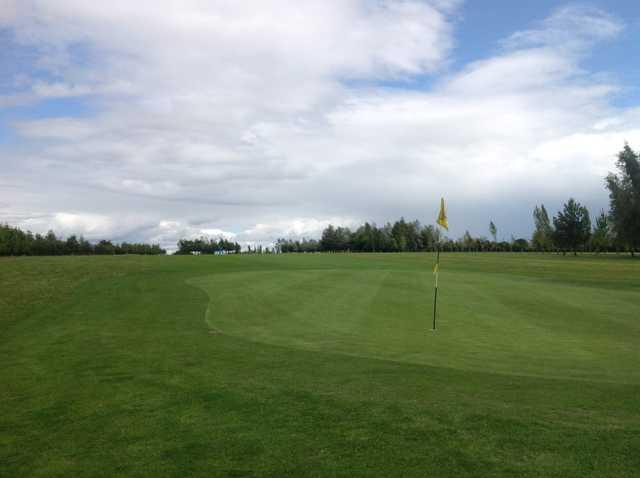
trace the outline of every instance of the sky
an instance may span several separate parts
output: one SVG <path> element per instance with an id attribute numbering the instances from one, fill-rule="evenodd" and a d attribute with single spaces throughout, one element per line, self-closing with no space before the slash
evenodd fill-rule
<path id="1" fill-rule="evenodd" d="M 603 0 L 590 3 L 446 0 L 160 1 L 0 0 L 0 221 L 39 233 L 52 229 L 59 235 L 81 234 L 89 240 L 150 241 L 172 250 L 179 238 L 222 235 L 246 245 L 269 244 L 279 237 L 317 237 L 328 223 L 355 227 L 367 220 L 381 224 L 401 218 L 434 224 L 441 195 L 447 200 L 451 238 L 459 237 L 468 229 L 473 236 L 489 236 L 488 222 L 496 223 L 499 239 L 531 236 L 533 206 L 542 203 L 554 214 L 570 196 L 588 206 L 593 216 L 609 206 L 604 181 L 625 141 L 640 150 L 640 3 L 636 0 Z"/>

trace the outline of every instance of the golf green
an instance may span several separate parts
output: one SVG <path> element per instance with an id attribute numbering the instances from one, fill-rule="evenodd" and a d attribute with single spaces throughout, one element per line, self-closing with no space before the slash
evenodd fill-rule
<path id="1" fill-rule="evenodd" d="M 432 332 L 433 293 L 432 254 L 308 254 L 211 257 L 97 257 L 7 258 L 0 261 L 0 476 L 611 476 L 637 476 L 640 469 L 640 261 L 620 255 L 483 254 L 442 254 L 437 330 Z"/>

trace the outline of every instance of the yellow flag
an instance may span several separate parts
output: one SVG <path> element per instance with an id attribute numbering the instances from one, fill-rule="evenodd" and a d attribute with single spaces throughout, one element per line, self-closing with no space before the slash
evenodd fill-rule
<path id="1" fill-rule="evenodd" d="M 437 220 L 437 224 L 439 225 L 448 231 L 448 222 L 446 214 L 444 199 L 445 198 L 441 198 L 440 212 L 439 213 Z"/>
<path id="2" fill-rule="evenodd" d="M 436 262 L 435 266 L 434 264 L 433 273 L 436 274 L 439 272 L 439 266 Z"/>

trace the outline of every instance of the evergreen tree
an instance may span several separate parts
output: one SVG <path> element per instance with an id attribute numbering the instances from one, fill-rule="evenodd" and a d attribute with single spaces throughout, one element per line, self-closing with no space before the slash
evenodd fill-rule
<path id="1" fill-rule="evenodd" d="M 72 235 L 67 238 L 67 239 L 65 243 L 65 254 L 73 255 L 74 254 L 78 254 L 79 252 L 79 243 L 76 236 Z"/>
<path id="2" fill-rule="evenodd" d="M 331 224 L 323 230 L 320 242 L 321 248 L 324 251 L 336 251 L 338 242 L 337 237 L 336 229 Z"/>
<path id="3" fill-rule="evenodd" d="M 564 204 L 563 211 L 559 212 L 553 220 L 555 228 L 554 239 L 557 246 L 564 251 L 570 250 L 577 254 L 577 250 L 585 245 L 589 239 L 591 231 L 591 222 L 587 208 L 583 206 L 571 197 L 568 202 Z"/>

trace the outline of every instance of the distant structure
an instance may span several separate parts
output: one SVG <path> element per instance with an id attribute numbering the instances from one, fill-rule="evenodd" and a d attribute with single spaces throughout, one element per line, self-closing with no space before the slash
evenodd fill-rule
<path id="1" fill-rule="evenodd" d="M 213 252 L 214 255 L 222 255 L 234 254 L 238 253 L 234 250 L 218 250 Z M 190 252 L 191 255 L 195 255 L 197 256 L 202 255 L 202 251 L 195 250 Z"/>

